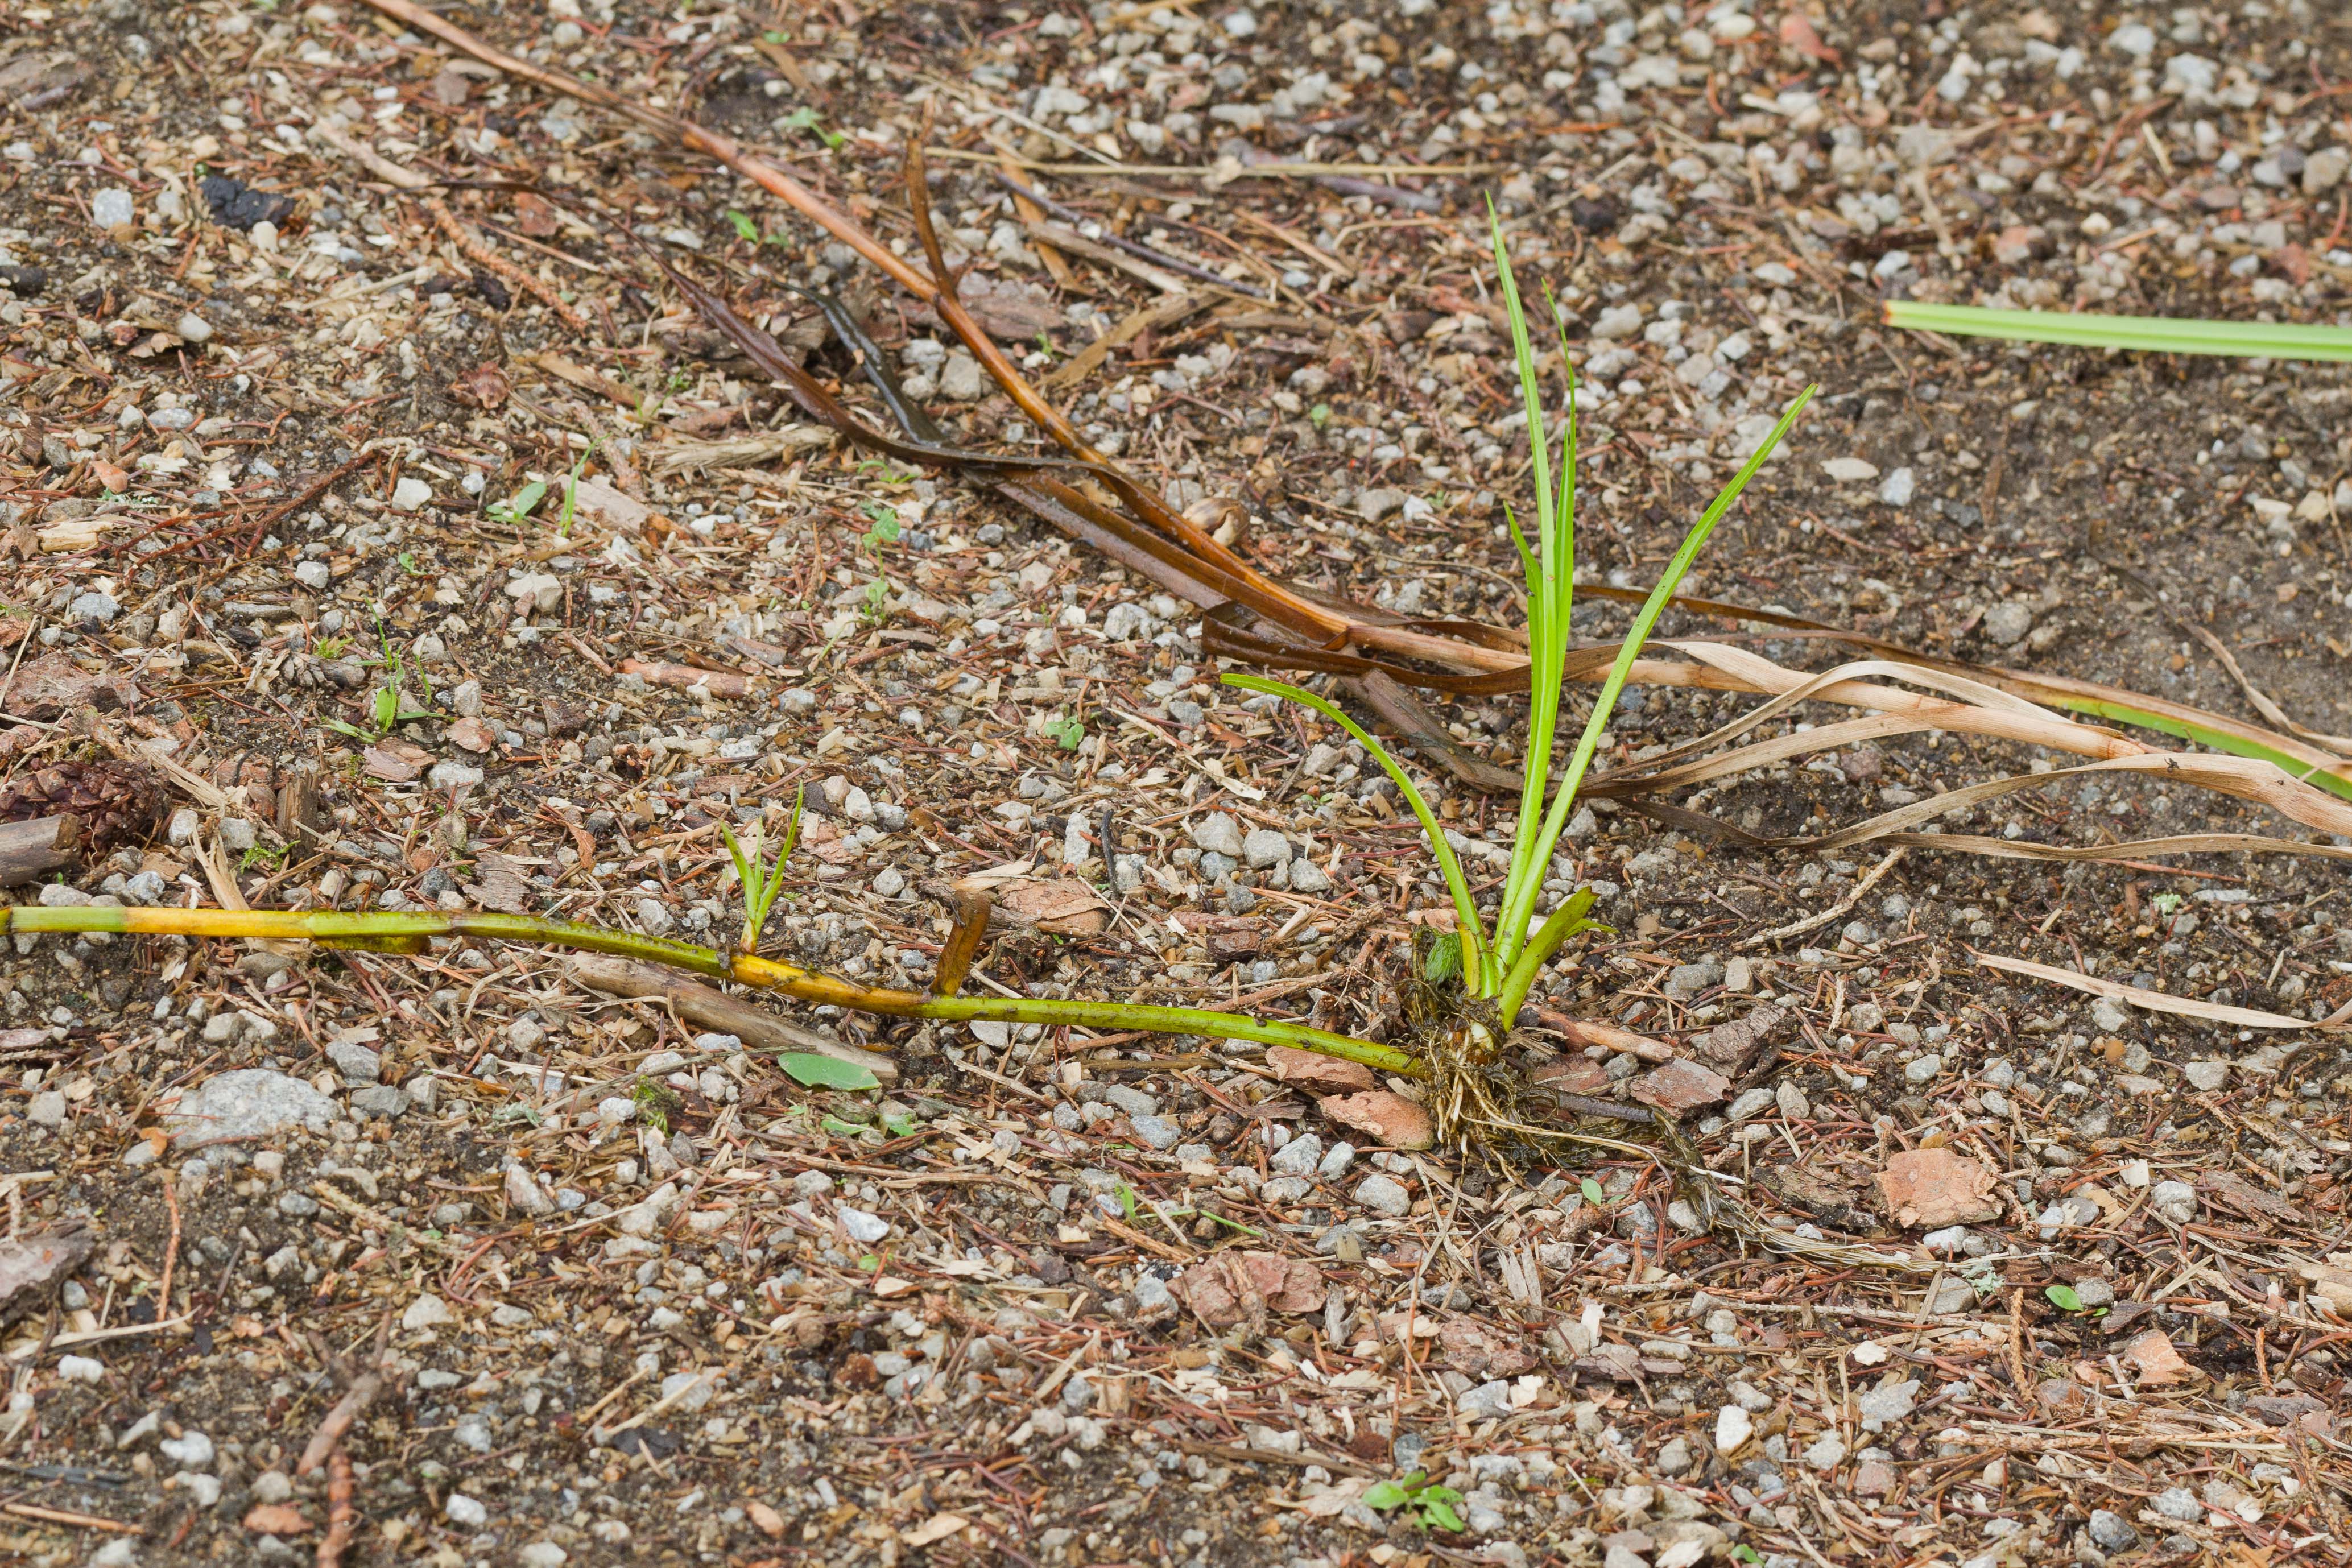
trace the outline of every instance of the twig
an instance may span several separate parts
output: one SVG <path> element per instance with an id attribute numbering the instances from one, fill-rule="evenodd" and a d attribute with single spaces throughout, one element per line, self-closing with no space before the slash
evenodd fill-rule
<path id="1" fill-rule="evenodd" d="M 47 1522 L 132 1534 L 142 1533 L 144 1526 L 93 1515 L 15 1501 L 0 1503 L 0 1511 L 14 1515 Z"/>
<path id="2" fill-rule="evenodd" d="M 1178 273 L 1220 287 L 1263 300 L 1270 297 L 1255 286 L 1224 277 L 1205 267 L 1116 234 L 1105 225 L 1099 236 L 1086 235 L 1081 229 L 1076 236 L 1098 246 L 1108 246 L 1149 263 L 1153 267 Z M 1066 224 L 1076 225 L 1100 220 L 1057 202 L 1001 171 L 995 176 L 1009 191 L 1035 204 Z"/>
<path id="3" fill-rule="evenodd" d="M 177 1254 L 182 1236 L 183 1224 L 174 1179 L 168 1172 L 164 1174 L 164 1189 L 169 1215 L 169 1232 L 166 1253 L 160 1274 L 157 1313 L 159 1320 L 169 1315 L 171 1309 L 171 1291 Z"/>
<path id="4" fill-rule="evenodd" d="M 331 1409 L 305 1449 L 295 1469 L 298 1477 L 307 1476 L 331 1456 L 339 1455 L 341 1442 L 355 1421 L 381 1393 L 383 1364 L 393 1318 L 388 1311 L 381 1321 L 374 1346 L 365 1371 L 353 1379 L 342 1398 Z"/>
<path id="5" fill-rule="evenodd" d="M 491 249 L 479 236 L 458 220 L 440 196 L 425 197 L 423 204 L 467 257 L 494 273 L 505 281 L 541 300 L 573 331 L 585 337 L 591 330 L 586 319 L 564 302 L 552 285 L 522 269 Z"/>
<path id="6" fill-rule="evenodd" d="M 317 1568 L 339 1568 L 342 1553 L 352 1538 L 354 1521 L 352 1464 L 347 1454 L 338 1448 L 331 1455 L 328 1466 L 328 1530 L 317 1547 L 315 1560 Z"/>
<path id="7" fill-rule="evenodd" d="M 1850 911 L 1906 854 L 1908 846 L 1899 845 L 1894 849 L 1858 883 L 1853 892 L 1836 904 L 1804 919 L 1753 936 L 1738 944 L 1743 947 L 1753 947 L 1808 932 L 1834 920 Z"/>

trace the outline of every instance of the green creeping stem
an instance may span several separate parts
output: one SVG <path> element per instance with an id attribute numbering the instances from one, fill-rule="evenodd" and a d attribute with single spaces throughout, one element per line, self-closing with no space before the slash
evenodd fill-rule
<path id="1" fill-rule="evenodd" d="M 1410 1052 L 1322 1030 L 1208 1009 L 1041 998 L 938 997 L 918 992 L 869 987 L 781 962 L 572 922 L 532 916 L 467 912 L 374 913 L 244 911 L 89 905 L 7 908 L 4 928 L 12 933 L 103 933 L 315 941 L 329 946 L 418 952 L 429 938 L 469 936 L 567 948 L 632 958 L 863 1012 L 950 1021 L 1001 1021 L 1220 1036 L 1316 1051 L 1407 1077 L 1423 1077 L 1427 1069 Z"/>

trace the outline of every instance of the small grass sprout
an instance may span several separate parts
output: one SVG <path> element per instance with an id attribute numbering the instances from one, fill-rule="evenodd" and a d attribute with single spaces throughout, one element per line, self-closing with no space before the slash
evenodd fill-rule
<path id="1" fill-rule="evenodd" d="M 721 824 L 721 834 L 742 889 L 743 922 L 738 943 L 740 952 L 755 954 L 766 919 L 782 887 L 782 870 L 797 842 L 805 791 L 797 791 L 783 839 L 772 861 L 762 860 L 762 825 L 755 821 L 746 830 L 747 843 L 739 841 L 731 830 Z"/>
<path id="2" fill-rule="evenodd" d="M 1569 937 L 1591 927 L 1592 890 L 1581 889 L 1560 903 L 1538 926 L 1535 909 L 1556 846 L 1637 654 L 1717 524 L 1781 442 L 1817 389 L 1801 392 L 1688 531 L 1625 636 L 1555 789 L 1551 756 L 1559 716 L 1573 600 L 1578 425 L 1572 370 L 1565 395 L 1556 463 L 1549 444 L 1545 388 L 1499 219 L 1489 211 L 1494 258 L 1508 321 L 1531 446 L 1535 509 L 1532 542 L 1507 504 L 1506 521 L 1525 572 L 1531 707 L 1517 828 L 1501 895 L 1487 929 L 1454 848 L 1418 787 L 1381 745 L 1328 700 L 1294 685 L 1260 676 L 1227 674 L 1224 684 L 1298 701 L 1343 727 L 1395 781 L 1428 839 L 1454 906 L 1455 932 L 1425 946 L 1421 978 L 1460 994 L 1437 1014 L 1454 1045 L 1437 1054 L 1474 1067 L 1492 1061 L 1542 966 Z M 1436 1096 L 1441 1128 L 1452 1120 L 1446 1092 Z M 1563 363 L 1569 357 L 1565 329 L 1557 328 Z"/>

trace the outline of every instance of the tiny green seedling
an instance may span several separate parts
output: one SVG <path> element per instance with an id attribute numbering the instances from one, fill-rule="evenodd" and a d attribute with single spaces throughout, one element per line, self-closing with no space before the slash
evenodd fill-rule
<path id="1" fill-rule="evenodd" d="M 321 721 L 329 728 L 370 745 L 390 735 L 404 723 L 438 717 L 439 714 L 429 706 L 413 709 L 404 705 L 403 693 L 410 675 L 398 652 L 388 642 L 384 643 L 391 678 L 375 688 L 370 695 L 367 716 L 373 727 L 366 730 L 341 719 L 328 718 Z M 428 706 L 433 696 L 430 679 L 421 669 L 416 675 L 425 693 Z"/>
<path id="2" fill-rule="evenodd" d="M 783 840 L 772 862 L 762 862 L 762 825 L 756 821 L 747 828 L 748 847 L 738 840 L 731 830 L 721 824 L 722 839 L 733 862 L 742 891 L 743 920 L 738 946 L 744 954 L 756 953 L 766 918 L 782 888 L 782 871 L 796 844 L 805 791 L 797 791 Z"/>
<path id="3" fill-rule="evenodd" d="M 903 535 L 903 526 L 896 509 L 883 503 L 872 502 L 866 505 L 863 511 L 872 526 L 860 538 L 860 545 L 869 552 L 878 554 L 882 546 L 898 543 Z"/>
<path id="4" fill-rule="evenodd" d="M 2070 1313 L 2085 1313 L 2095 1316 L 2104 1312 L 2105 1308 L 2087 1308 L 2074 1289 L 2063 1283 L 2053 1283 L 2045 1288 L 2045 1296 L 2060 1311 Z"/>
<path id="5" fill-rule="evenodd" d="M 1423 1471 L 1414 1470 L 1401 1479 L 1380 1481 L 1367 1490 L 1361 1500 L 1368 1507 L 1383 1513 L 1403 1507 L 1412 1508 L 1423 1529 L 1459 1532 L 1466 1528 L 1457 1509 L 1464 1496 L 1455 1490 L 1431 1482 Z"/>
<path id="6" fill-rule="evenodd" d="M 2177 892 L 2161 892 L 2152 895 L 2149 902 L 2152 907 L 2161 914 L 2170 915 L 2178 912 L 2185 903 L 2183 896 Z"/>
<path id="7" fill-rule="evenodd" d="M 485 513 L 493 520 L 509 526 L 520 526 L 540 504 L 548 493 L 549 486 L 544 481 L 530 481 L 509 497 L 488 503 Z"/>
<path id="8" fill-rule="evenodd" d="M 571 469 L 566 478 L 558 531 L 559 538 L 568 538 L 575 512 L 579 482 L 587 463 L 596 451 L 600 443 L 600 438 L 592 438 Z"/>
<path id="9" fill-rule="evenodd" d="M 845 142 L 846 137 L 824 126 L 817 112 L 813 107 L 803 106 L 781 118 L 777 124 L 780 130 L 808 130 L 821 138 L 828 149 L 836 149 Z"/>
<path id="10" fill-rule="evenodd" d="M 1063 750 L 1076 751 L 1083 742 L 1087 732 L 1084 719 L 1081 716 L 1070 715 L 1048 724 L 1047 732 Z"/>
<path id="11" fill-rule="evenodd" d="M 1307 412 L 1307 417 L 1313 427 L 1319 431 L 1325 427 L 1330 418 L 1332 411 L 1328 403 L 1319 402 L 1311 406 Z"/>
<path id="12" fill-rule="evenodd" d="M 739 236 L 745 241 L 757 243 L 760 237 L 756 225 L 749 216 L 738 210 L 730 209 L 724 214 Z"/>
<path id="13" fill-rule="evenodd" d="M 670 1131 L 670 1116 L 683 1105 L 682 1097 L 666 1085 L 648 1078 L 639 1077 L 633 1087 L 631 1096 L 639 1121 L 665 1134 Z"/>
<path id="14" fill-rule="evenodd" d="M 1599 1182 L 1591 1176 L 1586 1176 L 1580 1182 L 1580 1191 L 1587 1204 L 1597 1207 L 1605 1205 L 1605 1194 Z"/>

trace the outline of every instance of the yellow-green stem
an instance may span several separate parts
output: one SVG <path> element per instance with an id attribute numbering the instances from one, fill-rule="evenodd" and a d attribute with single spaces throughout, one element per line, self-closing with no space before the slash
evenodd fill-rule
<path id="1" fill-rule="evenodd" d="M 368 913 L 251 911 L 90 905 L 8 908 L 5 928 L 11 933 L 116 933 L 244 939 L 310 940 L 330 946 L 406 949 L 436 936 L 504 940 L 621 956 L 790 995 L 803 1000 L 874 1014 L 949 1021 L 995 1021 L 1219 1036 L 1306 1050 L 1360 1062 L 1381 1071 L 1419 1079 L 1427 1071 L 1416 1057 L 1397 1049 L 1307 1026 L 1209 1009 L 1045 998 L 940 997 L 912 991 L 870 987 L 774 960 L 562 920 L 475 912 Z"/>

